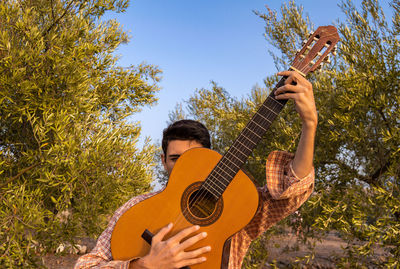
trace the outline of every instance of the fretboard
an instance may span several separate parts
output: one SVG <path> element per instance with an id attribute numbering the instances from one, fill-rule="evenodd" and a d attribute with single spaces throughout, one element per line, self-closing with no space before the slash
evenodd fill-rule
<path id="1" fill-rule="evenodd" d="M 214 197 L 218 199 L 222 194 L 249 157 L 253 150 L 260 141 L 264 135 L 285 105 L 288 100 L 276 100 L 274 94 L 275 90 L 284 84 L 285 78 L 282 78 L 275 87 L 271 93 L 253 116 L 246 126 L 241 132 L 229 149 L 223 156 L 204 182 L 202 187 L 214 195 Z"/>

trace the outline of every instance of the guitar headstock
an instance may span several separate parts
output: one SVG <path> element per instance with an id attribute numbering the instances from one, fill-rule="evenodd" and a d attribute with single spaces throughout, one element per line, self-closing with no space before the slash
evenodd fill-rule
<path id="1" fill-rule="evenodd" d="M 329 61 L 329 56 L 331 52 L 335 54 L 336 45 L 340 39 L 335 26 L 321 26 L 313 33 L 312 33 L 307 41 L 303 42 L 303 47 L 297 52 L 296 57 L 292 63 L 290 68 L 298 72 L 304 76 L 308 73 L 314 71 L 319 68 L 323 61 Z"/>

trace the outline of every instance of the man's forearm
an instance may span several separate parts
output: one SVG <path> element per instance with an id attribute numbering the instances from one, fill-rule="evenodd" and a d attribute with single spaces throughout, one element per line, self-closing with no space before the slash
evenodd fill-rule
<path id="1" fill-rule="evenodd" d="M 275 92 L 275 99 L 291 99 L 295 101 L 295 107 L 302 121 L 302 131 L 300 139 L 292 166 L 294 172 L 298 177 L 302 178 L 308 175 L 311 171 L 313 164 L 314 144 L 316 128 L 318 121 L 318 117 L 314 99 L 312 86 L 310 82 L 297 72 L 291 71 L 278 72 L 278 75 L 287 77 L 283 86 L 279 87 Z"/>
<path id="2" fill-rule="evenodd" d="M 293 162 L 293 169 L 295 173 L 298 177 L 302 178 L 306 176 L 310 173 L 313 166 L 314 145 L 317 122 L 313 122 L 305 123 L 303 122 L 301 135 L 299 143 L 296 152 Z"/>

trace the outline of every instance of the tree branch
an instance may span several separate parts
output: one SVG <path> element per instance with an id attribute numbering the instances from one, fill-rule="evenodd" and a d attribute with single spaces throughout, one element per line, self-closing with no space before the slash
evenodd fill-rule
<path id="1" fill-rule="evenodd" d="M 11 182 L 18 178 L 23 174 L 36 167 L 42 163 L 37 163 L 22 170 L 16 175 L 10 178 L 4 183 L 0 185 L 0 188 L 2 188 Z"/>
<path id="2" fill-rule="evenodd" d="M 65 9 L 63 14 L 55 20 L 43 34 L 43 37 L 47 35 L 56 24 L 58 24 L 58 23 L 67 13 L 67 12 L 72 5 L 74 1 L 72 1 L 67 5 L 66 9 Z M 46 52 L 49 48 L 47 43 L 46 46 L 45 50 Z M 53 11 L 53 5 L 52 7 L 52 13 Z"/>
<path id="3" fill-rule="evenodd" d="M 337 160 L 335 163 L 342 169 L 349 171 L 352 174 L 354 174 L 354 177 L 370 185 L 375 186 L 380 186 L 379 182 L 378 180 L 380 176 L 388 170 L 391 164 L 389 160 L 385 162 L 385 164 L 379 168 L 372 174 L 368 176 L 364 176 L 359 174 L 357 170 L 351 167 L 347 164 L 343 162 Z M 332 162 L 320 162 L 320 165 L 324 165 L 333 164 Z"/>

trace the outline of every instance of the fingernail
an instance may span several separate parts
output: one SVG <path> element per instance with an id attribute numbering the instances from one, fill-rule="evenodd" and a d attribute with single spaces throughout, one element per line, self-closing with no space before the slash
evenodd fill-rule
<path id="1" fill-rule="evenodd" d="M 202 234 L 203 237 L 206 237 L 207 235 L 206 231 L 205 233 L 204 231 Z"/>
<path id="2" fill-rule="evenodd" d="M 211 250 L 211 246 L 207 246 L 206 250 L 209 251 Z"/>
<path id="3" fill-rule="evenodd" d="M 206 257 L 202 257 L 202 261 L 206 261 L 207 260 Z"/>
<path id="4" fill-rule="evenodd" d="M 200 229 L 200 226 L 196 225 L 195 228 L 196 230 Z"/>
<path id="5" fill-rule="evenodd" d="M 173 224 L 171 223 L 169 223 L 168 226 L 168 228 L 171 228 Z"/>

